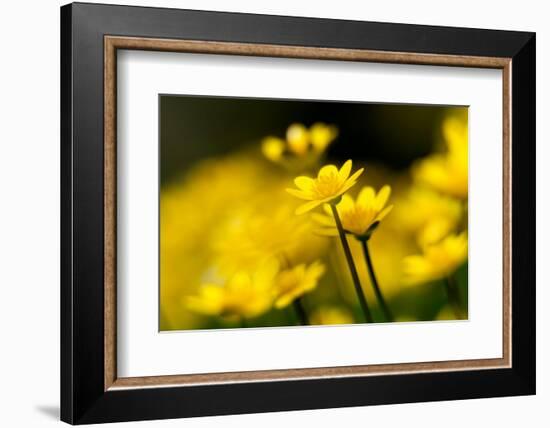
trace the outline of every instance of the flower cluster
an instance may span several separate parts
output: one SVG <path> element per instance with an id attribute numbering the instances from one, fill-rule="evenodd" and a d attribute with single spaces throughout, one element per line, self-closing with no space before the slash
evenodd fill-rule
<path id="1" fill-rule="evenodd" d="M 291 170 L 297 170 L 309 167 L 316 164 L 327 148 L 338 137 L 338 129 L 334 126 L 319 122 L 314 124 L 308 129 L 303 124 L 297 123 L 291 124 L 286 131 L 286 138 L 282 138 L 274 136 L 269 136 L 263 139 L 261 144 L 262 152 L 266 158 L 273 162 L 284 166 Z"/>
<path id="2" fill-rule="evenodd" d="M 415 162 L 405 174 L 399 174 L 369 163 L 367 173 L 358 159 L 333 164 L 323 161 L 339 135 L 335 125 L 315 123 L 309 127 L 296 123 L 289 126 L 284 137 L 269 136 L 259 141 L 255 152 L 244 151 L 200 162 L 182 180 L 162 189 L 160 228 L 161 330 L 305 324 L 336 324 L 425 319 L 419 318 L 420 296 L 431 298 L 432 288 L 423 285 L 442 283 L 447 291 L 447 303 L 440 303 L 440 313 L 436 318 L 464 318 L 467 305 L 461 297 L 459 275 L 467 260 L 468 137 L 466 117 L 451 115 L 442 121 L 441 150 Z"/>

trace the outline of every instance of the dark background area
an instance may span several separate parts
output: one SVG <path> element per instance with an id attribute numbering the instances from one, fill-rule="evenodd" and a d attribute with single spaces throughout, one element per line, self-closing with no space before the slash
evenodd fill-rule
<path id="1" fill-rule="evenodd" d="M 299 122 L 309 126 L 316 122 L 323 122 L 336 125 L 339 130 L 338 142 L 329 147 L 328 157 L 336 159 L 360 158 L 367 161 L 383 161 L 387 166 L 397 169 L 408 167 L 413 160 L 429 153 L 439 135 L 442 116 L 450 109 L 439 106 L 291 100 L 169 95 L 159 95 L 160 119 L 161 185 L 167 184 L 200 159 L 230 152 L 241 146 L 260 142 L 263 137 L 270 135 L 284 137 L 287 128 L 291 123 Z"/>

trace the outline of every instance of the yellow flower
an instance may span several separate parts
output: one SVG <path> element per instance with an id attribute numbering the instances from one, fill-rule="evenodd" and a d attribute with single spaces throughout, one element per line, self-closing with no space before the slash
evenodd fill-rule
<path id="1" fill-rule="evenodd" d="M 255 266 L 258 262 L 269 256 L 278 257 L 280 262 L 295 265 L 302 263 L 309 263 L 323 256 L 328 248 L 328 242 L 324 238 L 313 234 L 315 226 L 308 216 L 296 216 L 294 212 L 297 205 L 292 197 L 284 192 L 274 191 L 269 193 L 269 200 L 261 200 L 251 206 L 244 206 L 240 209 L 236 209 L 223 221 L 215 228 L 214 233 L 217 238 L 212 240 L 211 247 L 215 254 L 215 264 L 225 273 L 230 273 L 239 268 L 247 268 Z"/>
<path id="2" fill-rule="evenodd" d="M 348 159 L 339 170 L 333 165 L 328 165 L 324 166 L 319 170 L 317 178 L 313 178 L 302 176 L 295 178 L 294 182 L 299 189 L 286 189 L 291 195 L 309 201 L 296 209 L 296 214 L 302 214 L 311 210 L 324 203 L 329 203 L 338 198 L 353 186 L 358 178 L 364 170 L 363 167 L 350 176 L 352 165 L 352 161 Z"/>
<path id="3" fill-rule="evenodd" d="M 273 302 L 273 284 L 279 268 L 278 262 L 274 259 L 269 259 L 263 263 L 251 274 L 247 271 L 239 271 L 230 277 L 224 285 L 209 283 L 204 284 L 200 287 L 198 295 L 187 297 L 184 301 L 188 309 L 205 315 L 220 316 L 231 320 L 256 317 L 270 309 Z"/>
<path id="4" fill-rule="evenodd" d="M 462 204 L 459 200 L 446 196 L 424 187 L 415 186 L 403 197 L 399 198 L 396 202 L 396 207 L 392 215 L 392 226 L 397 230 L 413 234 L 417 242 L 421 247 L 437 242 L 456 229 L 461 219 L 463 212 Z"/>
<path id="5" fill-rule="evenodd" d="M 308 150 L 309 141 L 309 137 L 307 129 L 304 125 L 300 124 L 292 124 L 287 130 L 286 136 L 287 140 L 288 146 L 291 152 L 297 155 L 304 155 Z"/>
<path id="6" fill-rule="evenodd" d="M 391 192 L 390 186 L 384 185 L 377 194 L 373 187 L 363 187 L 358 196 L 356 201 L 348 195 L 343 195 L 342 200 L 338 203 L 336 207 L 345 231 L 359 237 L 365 237 L 371 227 L 379 222 L 393 209 L 393 205 L 385 207 Z M 334 236 L 338 236 L 338 232 L 335 221 L 330 206 L 325 205 L 324 208 L 327 215 L 314 214 L 314 219 L 323 227 L 319 232 L 324 235 Z"/>
<path id="7" fill-rule="evenodd" d="M 315 325 L 327 325 L 348 324 L 352 324 L 354 320 L 350 312 L 344 308 L 336 307 L 322 307 L 313 312 L 311 319 L 311 323 Z"/>
<path id="8" fill-rule="evenodd" d="M 309 129 L 309 138 L 314 150 L 319 153 L 324 151 L 329 144 L 338 136 L 338 129 L 334 126 L 327 125 L 323 123 L 316 123 Z"/>
<path id="9" fill-rule="evenodd" d="M 418 284 L 437 280 L 445 278 L 453 273 L 467 260 L 468 254 L 467 236 L 465 232 L 458 235 L 450 235 L 438 243 L 426 246 L 423 250 L 423 254 L 405 257 L 403 261 L 403 269 L 405 276 L 405 282 L 409 284 Z"/>
<path id="10" fill-rule="evenodd" d="M 262 152 L 266 158 L 274 162 L 283 162 L 289 157 L 305 158 L 310 157 L 310 161 L 315 161 L 336 138 L 338 134 L 337 127 L 318 122 L 312 125 L 308 130 L 303 124 L 297 123 L 291 124 L 287 130 L 285 139 L 273 136 L 268 136 L 262 140 Z"/>
<path id="11" fill-rule="evenodd" d="M 277 276 L 274 289 L 275 295 L 275 302 L 274 306 L 279 309 L 286 307 L 296 299 L 313 290 L 317 287 L 318 281 L 325 271 L 325 266 L 321 263 L 316 261 L 309 265 L 301 264 L 290 269 L 282 271 Z"/>
<path id="12" fill-rule="evenodd" d="M 285 150 L 285 141 L 276 137 L 270 136 L 265 138 L 262 142 L 262 152 L 266 158 L 273 161 L 277 161 L 281 159 Z"/>
<path id="13" fill-rule="evenodd" d="M 450 117 L 445 120 L 443 126 L 443 131 L 448 151 L 444 154 L 435 154 L 427 157 L 416 164 L 413 168 L 413 176 L 418 183 L 424 184 L 438 191 L 457 198 L 466 199 L 468 195 L 468 142 L 467 121 L 463 121 L 455 117 Z"/>
<path id="14" fill-rule="evenodd" d="M 160 266 L 160 327 L 161 331 L 190 329 L 203 327 L 205 319 L 190 311 L 182 310 L 182 301 L 185 296 L 195 295 L 200 284 L 209 281 L 209 273 L 217 267 L 217 261 L 212 251 L 213 243 L 220 240 L 218 229 L 220 222 L 226 222 L 227 216 L 264 193 L 274 193 L 275 189 L 289 200 L 293 197 L 285 195 L 283 183 L 287 182 L 288 178 L 278 177 L 271 168 L 266 168 L 260 156 L 247 152 L 238 152 L 218 159 L 209 158 L 199 162 L 182 176 L 162 186 L 160 194 Z M 224 272 L 223 278 L 227 277 L 234 272 Z M 292 209 L 289 213 L 296 219 Z M 238 268 L 249 268 L 249 266 L 241 266 Z"/>

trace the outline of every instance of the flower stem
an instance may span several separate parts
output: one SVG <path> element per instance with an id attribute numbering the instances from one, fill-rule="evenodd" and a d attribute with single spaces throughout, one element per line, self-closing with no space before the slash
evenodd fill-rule
<path id="1" fill-rule="evenodd" d="M 450 304 L 457 319 L 462 319 L 463 316 L 461 308 L 461 301 L 460 297 L 455 278 L 452 275 L 445 278 L 444 282 L 447 295 Z"/>
<path id="2" fill-rule="evenodd" d="M 368 247 L 367 240 L 361 240 L 361 242 L 367 265 L 370 279 L 377 299 L 383 311 L 387 321 L 392 322 L 394 321 L 394 317 L 387 304 L 379 287 L 377 279 L 374 270 L 373 265 Z"/>
<path id="3" fill-rule="evenodd" d="M 293 305 L 295 310 L 302 325 L 309 325 L 309 320 L 306 312 L 303 305 L 301 298 L 298 298 L 293 301 Z"/>
<path id="4" fill-rule="evenodd" d="M 359 277 L 353 259 L 351 252 L 336 206 L 332 204 L 330 204 L 337 227 L 340 239 L 350 271 L 358 298 L 361 307 L 367 322 L 372 323 L 373 320 L 367 301 L 360 283 Z"/>

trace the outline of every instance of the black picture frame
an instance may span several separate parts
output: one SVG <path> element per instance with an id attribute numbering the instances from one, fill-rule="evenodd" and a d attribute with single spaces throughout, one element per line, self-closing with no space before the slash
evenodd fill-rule
<path id="1" fill-rule="evenodd" d="M 323 408 L 535 394 L 535 392 L 535 102 L 535 33 L 259 15 L 75 3 L 61 7 L 61 420 L 76 424 Z M 133 389 L 104 391 L 104 152 L 103 148 L 104 128 L 104 39 L 106 35 L 356 49 L 434 54 L 502 57 L 512 59 L 511 125 L 512 189 L 512 368 L 354 377 Z"/>

